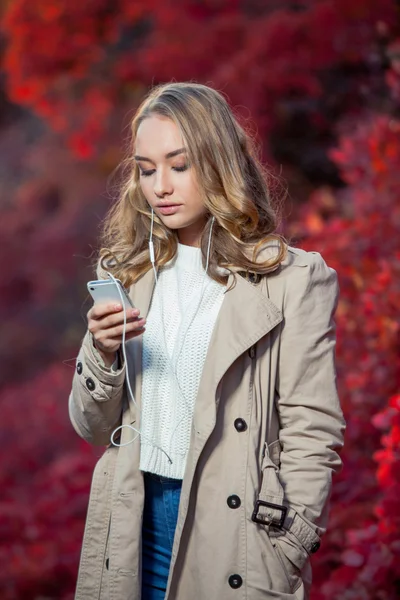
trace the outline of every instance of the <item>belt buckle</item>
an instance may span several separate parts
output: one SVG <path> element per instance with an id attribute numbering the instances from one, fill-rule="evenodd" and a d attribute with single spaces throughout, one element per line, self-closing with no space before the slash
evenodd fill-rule
<path id="1" fill-rule="evenodd" d="M 272 508 L 278 510 L 282 512 L 281 518 L 278 525 L 279 528 L 283 528 L 283 525 L 286 518 L 287 512 L 287 507 L 283 505 L 279 505 L 261 500 L 256 500 L 255 507 L 252 516 L 252 521 L 264 525 L 269 525 L 272 523 L 265 519 L 258 516 L 259 507 L 262 506 Z"/>

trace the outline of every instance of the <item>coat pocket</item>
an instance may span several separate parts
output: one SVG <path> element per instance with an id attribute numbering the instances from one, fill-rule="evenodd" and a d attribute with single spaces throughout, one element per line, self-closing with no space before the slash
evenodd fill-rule
<path id="1" fill-rule="evenodd" d="M 282 547 L 281 542 L 281 538 L 270 536 L 270 540 L 286 578 L 289 586 L 290 591 L 293 593 L 301 586 L 302 582 L 302 578 L 301 571 L 288 557 L 285 553 Z"/>

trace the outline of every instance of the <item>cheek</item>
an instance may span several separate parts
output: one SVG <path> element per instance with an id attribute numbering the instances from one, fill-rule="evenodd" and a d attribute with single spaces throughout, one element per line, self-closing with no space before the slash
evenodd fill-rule
<path id="1" fill-rule="evenodd" d="M 184 182 L 182 181 L 181 189 L 184 194 L 186 198 L 187 203 L 191 206 L 196 209 L 200 209 L 203 205 L 203 203 L 198 184 L 196 180 L 192 174 L 188 175 Z"/>
<path id="2" fill-rule="evenodd" d="M 207 210 L 204 204 L 203 198 L 199 191 L 198 186 L 194 185 L 193 185 L 190 190 L 190 203 L 194 211 L 199 214 L 202 214 L 207 212 Z"/>
<path id="3" fill-rule="evenodd" d="M 142 178 L 139 180 L 139 184 L 142 192 L 148 202 L 150 203 L 153 198 L 152 190 L 150 182 L 146 178 Z"/>

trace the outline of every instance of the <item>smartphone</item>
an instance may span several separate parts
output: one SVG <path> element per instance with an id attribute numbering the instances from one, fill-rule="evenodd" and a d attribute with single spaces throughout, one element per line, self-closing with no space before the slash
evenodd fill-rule
<path id="1" fill-rule="evenodd" d="M 116 280 L 117 283 L 110 279 L 105 280 L 99 280 L 89 281 L 87 284 L 87 288 L 95 303 L 108 303 L 112 302 L 116 304 L 121 304 L 121 295 L 125 309 L 130 309 L 135 308 L 131 300 L 127 291 L 122 284 L 120 280 Z M 119 289 L 121 293 L 120 296 Z"/>

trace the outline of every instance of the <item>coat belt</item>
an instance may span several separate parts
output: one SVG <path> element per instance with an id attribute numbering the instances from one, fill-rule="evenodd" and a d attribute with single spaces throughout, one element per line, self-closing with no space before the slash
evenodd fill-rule
<path id="1" fill-rule="evenodd" d="M 292 508 L 288 505 L 284 504 L 284 491 L 279 479 L 279 467 L 273 462 L 266 446 L 266 455 L 263 460 L 262 471 L 262 482 L 258 498 L 255 503 L 252 519 L 255 522 L 270 527 L 274 527 L 288 531 L 294 535 L 309 554 L 316 552 L 320 546 L 320 538 L 312 527 Z M 271 446 L 279 445 L 279 441 Z"/>

